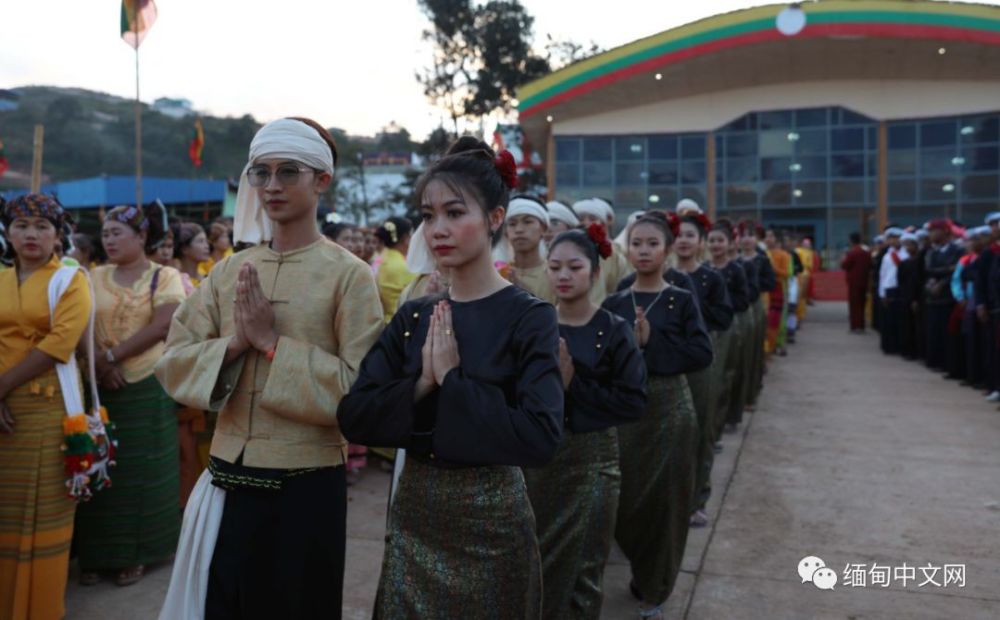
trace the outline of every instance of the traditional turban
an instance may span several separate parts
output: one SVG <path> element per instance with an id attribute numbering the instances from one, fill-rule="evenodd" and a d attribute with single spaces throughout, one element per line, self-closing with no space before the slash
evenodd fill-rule
<path id="1" fill-rule="evenodd" d="M 237 196 L 234 223 L 234 241 L 255 244 L 271 239 L 271 226 L 257 193 L 249 184 L 247 173 L 252 165 L 262 159 L 285 159 L 300 162 L 307 166 L 330 174 L 334 173 L 333 155 L 329 145 L 314 128 L 300 121 L 291 119 L 279 119 L 269 123 L 259 130 L 250 144 L 248 161 L 241 176 Z"/>
<path id="2" fill-rule="evenodd" d="M 545 205 L 548 209 L 550 222 L 554 220 L 563 222 L 571 228 L 576 228 L 580 226 L 580 220 L 571 208 L 558 201 L 550 201 Z"/>
<path id="3" fill-rule="evenodd" d="M 2 222 L 7 228 L 16 218 L 39 217 L 49 220 L 57 230 L 61 231 L 69 216 L 58 201 L 53 197 L 43 194 L 33 194 L 29 193 L 10 200 L 4 204 L 2 215 Z"/>

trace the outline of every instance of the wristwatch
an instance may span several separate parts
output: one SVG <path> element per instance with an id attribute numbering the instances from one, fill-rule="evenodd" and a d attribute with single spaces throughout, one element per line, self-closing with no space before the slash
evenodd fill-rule
<path id="1" fill-rule="evenodd" d="M 112 365 L 116 363 L 116 360 L 112 352 L 112 348 L 110 348 L 106 350 L 105 357 L 108 363 L 112 364 Z"/>

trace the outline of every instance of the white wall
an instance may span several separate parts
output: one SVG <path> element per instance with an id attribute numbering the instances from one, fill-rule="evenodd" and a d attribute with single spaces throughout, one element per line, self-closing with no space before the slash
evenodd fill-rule
<path id="1" fill-rule="evenodd" d="M 772 85 L 733 90 L 667 101 L 564 121 L 556 120 L 553 125 L 554 135 L 588 135 L 646 133 L 667 133 L 714 130 L 751 111 L 834 106 L 843 106 L 878 120 L 943 116 L 1000 110 L 1000 82 L 856 80 L 804 82 Z"/>

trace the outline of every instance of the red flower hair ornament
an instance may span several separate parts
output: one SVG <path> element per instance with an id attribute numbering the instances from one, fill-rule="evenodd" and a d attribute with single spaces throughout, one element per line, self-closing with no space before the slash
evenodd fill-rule
<path id="1" fill-rule="evenodd" d="M 512 154 L 508 150 L 504 149 L 499 152 L 494 160 L 494 164 L 504 183 L 510 189 L 515 189 L 518 185 L 518 178 L 516 162 Z"/>
<path id="2" fill-rule="evenodd" d="M 680 231 L 681 219 L 677 214 L 673 212 L 669 212 L 666 217 L 668 225 L 672 233 L 675 238 L 679 236 Z"/>
<path id="3" fill-rule="evenodd" d="M 612 255 L 613 247 L 607 236 L 605 228 L 600 224 L 595 222 L 588 227 L 586 232 L 590 240 L 594 243 L 601 258 L 606 259 Z"/>
<path id="4" fill-rule="evenodd" d="M 687 217 L 689 217 L 697 222 L 702 228 L 706 234 L 712 229 L 712 223 L 706 215 L 702 213 L 700 213 L 693 215 Z"/>

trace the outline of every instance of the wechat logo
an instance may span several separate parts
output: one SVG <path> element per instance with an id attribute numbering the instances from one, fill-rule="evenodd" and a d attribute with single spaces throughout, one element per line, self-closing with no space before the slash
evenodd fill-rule
<path id="1" fill-rule="evenodd" d="M 822 590 L 833 590 L 837 582 L 837 573 L 831 569 L 826 567 L 825 563 L 821 558 L 814 556 L 807 556 L 798 563 L 798 573 L 802 580 L 802 583 L 810 582 L 818 588 Z"/>

